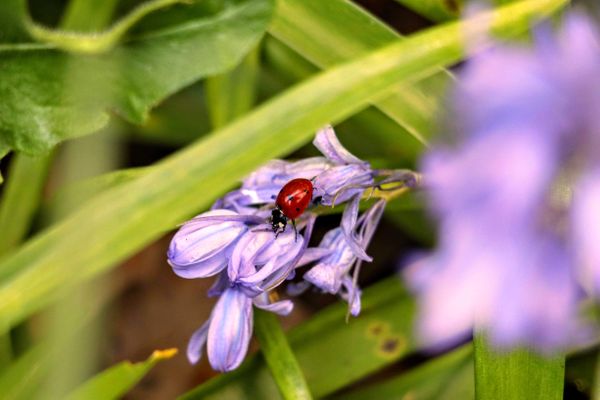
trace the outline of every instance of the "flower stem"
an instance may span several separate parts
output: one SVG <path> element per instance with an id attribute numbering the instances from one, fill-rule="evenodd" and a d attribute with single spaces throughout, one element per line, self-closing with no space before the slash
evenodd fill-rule
<path id="1" fill-rule="evenodd" d="M 274 314 L 260 310 L 255 310 L 255 331 L 261 347 L 263 355 L 274 379 L 284 399 L 291 400 L 312 399 L 310 392 L 303 374 L 297 361 L 293 353 L 277 318 Z"/>

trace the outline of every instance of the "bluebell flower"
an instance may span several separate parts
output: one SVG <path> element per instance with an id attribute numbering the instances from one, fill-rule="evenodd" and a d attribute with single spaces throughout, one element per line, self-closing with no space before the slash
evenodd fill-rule
<path id="1" fill-rule="evenodd" d="M 253 306 L 284 315 L 290 313 L 294 304 L 289 300 L 269 302 L 269 294 L 284 282 L 294 277 L 296 269 L 309 264 L 316 263 L 304 276 L 306 282 L 289 285 L 299 292 L 312 283 L 324 291 L 338 295 L 348 302 L 351 315 L 359 314 L 361 292 L 357 284 L 358 273 L 362 261 L 372 261 L 366 250 L 383 212 L 386 203 L 381 199 L 359 217 L 359 202 L 365 191 L 379 185 L 394 182 L 410 186 L 412 173 L 373 170 L 369 164 L 355 157 L 342 146 L 331 127 L 327 127 L 317 133 L 314 144 L 325 157 L 315 157 L 294 162 L 275 160 L 258 169 L 246 178 L 239 189 L 230 192 L 216 202 L 211 210 L 199 215 L 183 225 L 173 238 L 168 251 L 168 261 L 177 275 L 187 278 L 217 277 L 208 294 L 219 298 L 208 321 L 192 335 L 187 352 L 190 362 L 195 363 L 201 358 L 202 348 L 206 343 L 209 362 L 215 370 L 229 371 L 239 366 L 245 356 L 252 333 Z M 310 209 L 297 219 L 298 236 L 290 229 L 275 235 L 268 219 L 278 193 L 287 182 L 296 178 L 308 178 L 314 182 L 314 203 L 327 206 L 346 203 L 340 227 L 328 233 L 317 248 L 308 247 L 316 217 Z"/>
<path id="2" fill-rule="evenodd" d="M 567 19 L 562 31 L 556 37 L 548 30 L 539 30 L 533 49 L 501 46 L 473 58 L 459 76 L 460 80 L 450 99 L 456 132 L 453 144 L 435 146 L 423 159 L 422 166 L 431 212 L 439 222 L 439 242 L 436 250 L 407 269 L 406 276 L 418 295 L 422 314 L 419 324 L 421 336 L 428 343 L 445 345 L 474 328 L 484 330 L 497 346 L 532 345 L 545 351 L 567 346 L 586 323 L 579 316 L 580 301 L 587 295 L 597 297 L 600 279 L 600 255 L 597 244 L 600 219 L 600 188 L 599 159 L 594 153 L 600 141 L 600 120 L 597 115 L 600 105 L 600 49 L 597 33 L 589 20 L 576 13 Z"/>

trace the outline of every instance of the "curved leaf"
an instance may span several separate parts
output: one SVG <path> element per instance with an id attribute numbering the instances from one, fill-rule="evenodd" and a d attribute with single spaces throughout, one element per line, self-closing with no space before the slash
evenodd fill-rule
<path id="1" fill-rule="evenodd" d="M 179 89 L 203 77 L 221 72 L 233 67 L 253 47 L 264 32 L 272 12 L 272 0 L 239 0 L 225 2 L 215 11 L 208 11 L 199 5 L 181 10 L 174 6 L 168 15 L 179 23 L 175 25 L 160 26 L 147 19 L 127 42 L 102 55 L 74 55 L 34 43 L 0 45 L 0 147 L 7 146 L 30 154 L 46 151 L 58 142 L 67 138 L 92 132 L 103 126 L 108 120 L 107 109 L 114 109 L 131 121 L 140 123 L 145 119 L 150 108 Z"/>

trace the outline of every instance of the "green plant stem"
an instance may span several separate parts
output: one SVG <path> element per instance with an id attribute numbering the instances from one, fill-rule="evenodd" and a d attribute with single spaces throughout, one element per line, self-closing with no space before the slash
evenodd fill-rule
<path id="1" fill-rule="evenodd" d="M 263 355 L 274 379 L 284 399 L 291 400 L 312 399 L 311 395 L 304 376 L 296 359 L 293 353 L 277 318 L 274 314 L 260 310 L 255 310 L 255 332 L 260 344 Z"/>
<path id="2" fill-rule="evenodd" d="M 475 388 L 477 400 L 493 400 L 497 399 L 510 400 L 561 400 L 563 395 L 565 359 L 564 355 L 558 355 L 551 357 L 542 356 L 530 349 L 522 348 L 502 353 L 492 347 L 486 339 L 482 332 L 476 332 L 474 339 L 475 363 Z"/>

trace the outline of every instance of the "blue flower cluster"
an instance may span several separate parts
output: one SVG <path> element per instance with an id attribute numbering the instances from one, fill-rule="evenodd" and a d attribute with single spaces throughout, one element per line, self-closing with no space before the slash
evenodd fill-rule
<path id="1" fill-rule="evenodd" d="M 325 292 L 339 295 L 348 302 L 351 314 L 356 315 L 360 312 L 360 291 L 357 286 L 356 277 L 361 261 L 372 261 L 366 250 L 384 210 L 385 200 L 380 200 L 359 216 L 359 202 L 365 191 L 382 183 L 396 180 L 393 176 L 376 181 L 379 172 L 348 152 L 339 142 L 332 128 L 327 127 L 316 134 L 313 144 L 325 155 L 293 162 L 275 160 L 260 168 L 244 180 L 240 188 L 229 193 L 217 201 L 210 211 L 201 214 L 183 225 L 173 238 L 168 251 L 168 261 L 176 274 L 184 278 L 203 278 L 218 275 L 217 280 L 209 292 L 209 296 L 220 296 L 209 320 L 193 334 L 188 347 L 188 358 L 194 364 L 200 359 L 203 346 L 207 344 L 208 359 L 214 369 L 225 372 L 235 369 L 244 359 L 252 333 L 253 306 L 284 315 L 291 312 L 293 305 L 290 300 L 271 302 L 268 293 L 287 280 L 293 278 L 297 267 L 314 264 L 305 274 L 303 283 L 292 285 L 295 292 L 304 289 L 311 284 Z M 313 179 L 314 185 L 313 197 L 320 205 L 347 204 L 342 216 L 341 226 L 327 233 L 317 247 L 308 247 L 316 216 L 310 210 L 302 215 L 297 222 L 300 233 L 297 239 L 291 229 L 275 236 L 268 221 L 277 194 L 286 183 L 295 178 Z M 411 183 L 410 174 L 402 174 L 400 181 Z"/>

